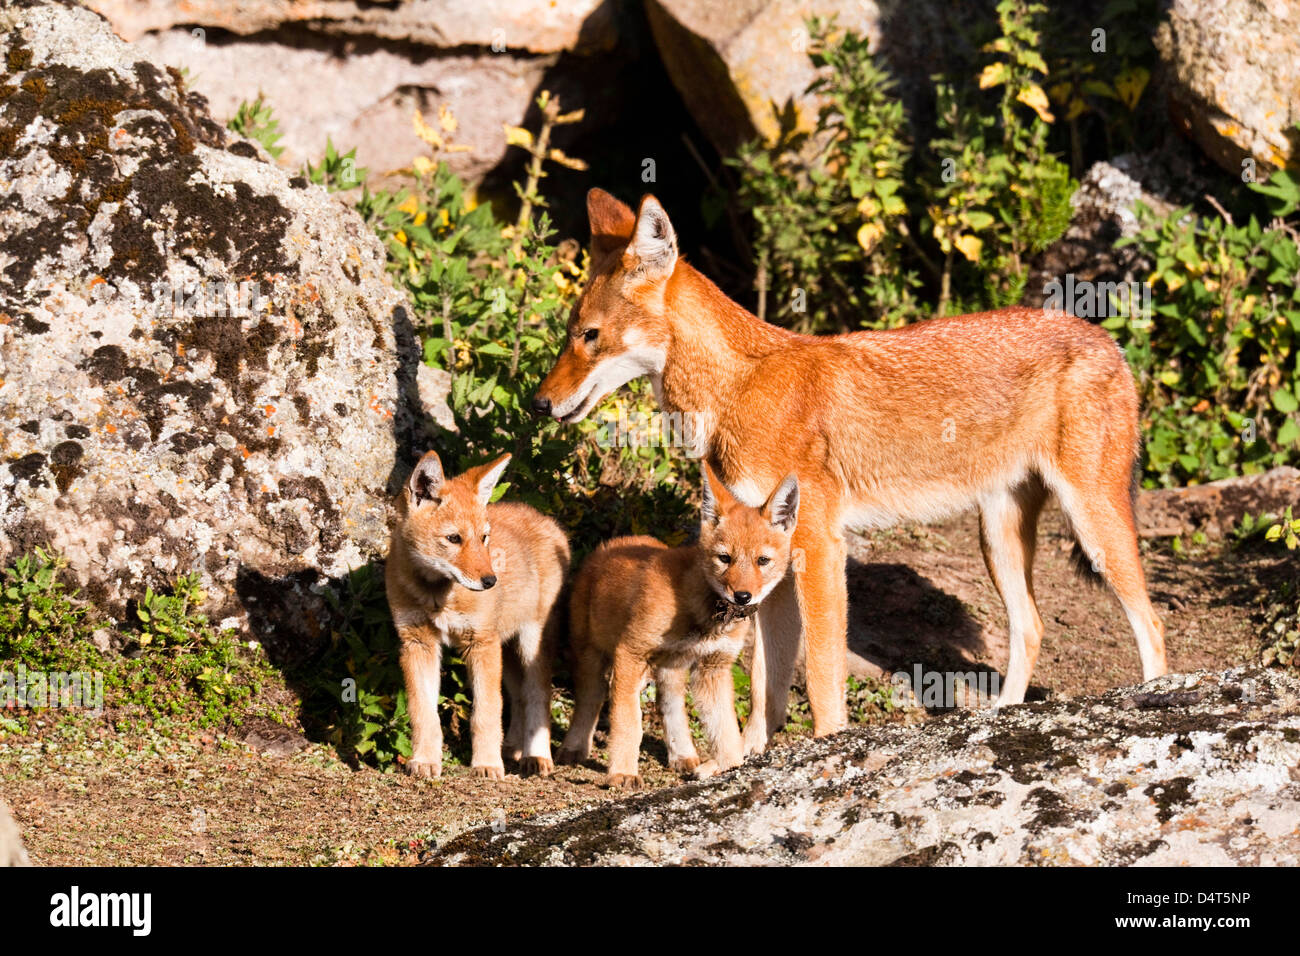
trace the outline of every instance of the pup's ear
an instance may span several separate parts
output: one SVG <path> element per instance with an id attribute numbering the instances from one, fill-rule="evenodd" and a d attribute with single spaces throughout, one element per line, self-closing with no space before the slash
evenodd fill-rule
<path id="1" fill-rule="evenodd" d="M 792 473 L 786 477 L 772 494 L 764 505 L 763 512 L 773 526 L 787 532 L 792 532 L 796 523 L 799 504 L 799 493 L 797 477 Z"/>
<path id="2" fill-rule="evenodd" d="M 425 502 L 437 502 L 439 493 L 445 481 L 444 474 L 440 459 L 435 451 L 430 450 L 423 455 L 408 480 L 407 485 L 413 505 Z"/>
<path id="3" fill-rule="evenodd" d="M 662 280 L 671 275 L 678 257 L 677 238 L 667 214 L 656 198 L 647 194 L 641 201 L 631 241 L 623 255 L 623 265 L 630 271 L 635 270 L 651 279 Z"/>
<path id="4" fill-rule="evenodd" d="M 702 521 L 707 524 L 716 524 L 720 519 L 725 511 L 735 504 L 735 498 L 718 477 L 706 460 L 703 464 L 704 481 L 702 488 Z"/>
<path id="5" fill-rule="evenodd" d="M 469 470 L 465 475 L 475 484 L 480 503 L 486 506 L 490 501 L 493 490 L 500 478 L 501 474 L 511 459 L 511 454 L 506 453 L 491 462 Z"/>
<path id="6" fill-rule="evenodd" d="M 591 245 L 593 260 L 600 259 L 624 247 L 632 237 L 637 217 L 630 207 L 602 189 L 592 188 L 587 195 L 587 207 L 592 237 Z"/>

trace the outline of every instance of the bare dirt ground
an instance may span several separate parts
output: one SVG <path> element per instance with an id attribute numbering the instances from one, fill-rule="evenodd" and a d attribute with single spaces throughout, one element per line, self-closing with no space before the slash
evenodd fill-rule
<path id="1" fill-rule="evenodd" d="M 33 861 L 39 864 L 402 864 L 422 862 L 431 849 L 470 827 L 621 797 L 601 786 L 601 766 L 562 767 L 548 780 L 509 776 L 503 783 L 474 779 L 465 768 L 451 766 L 439 782 L 346 767 L 326 744 L 315 743 L 290 757 L 270 757 L 219 735 L 180 740 L 143 737 L 132 739 L 93 729 L 74 736 L 54 734 L 0 746 L 0 788 L 18 820 Z M 852 670 L 869 675 L 921 664 L 927 669 L 1002 670 L 1007 654 L 1005 613 L 983 567 L 974 515 L 939 526 L 895 529 L 855 540 L 850 573 Z M 1228 667 L 1258 656 L 1257 597 L 1282 579 L 1282 560 L 1272 551 L 1217 542 L 1179 557 L 1166 542 L 1143 543 L 1152 598 L 1166 625 L 1171 664 L 1175 670 Z M 1137 651 L 1125 618 L 1110 592 L 1089 587 L 1073 577 L 1058 515 L 1049 511 L 1043 518 L 1034 585 L 1047 632 L 1029 696 L 1088 694 L 1141 680 Z M 664 748 L 649 709 L 642 768 L 650 788 L 679 782 L 664 766 Z"/>

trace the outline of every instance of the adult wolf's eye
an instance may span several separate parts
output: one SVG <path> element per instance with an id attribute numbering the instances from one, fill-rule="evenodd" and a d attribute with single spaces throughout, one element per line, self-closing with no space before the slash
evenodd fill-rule
<path id="1" fill-rule="evenodd" d="M 462 538 L 460 534 L 454 533 L 446 536 L 447 541 L 458 546 L 462 542 Z"/>
<path id="2" fill-rule="evenodd" d="M 759 556 L 756 560 L 756 564 L 760 566 L 766 566 L 771 562 L 771 558 L 767 556 Z"/>
<path id="3" fill-rule="evenodd" d="M 584 342 L 589 344 L 593 342 L 597 339 L 599 333 L 598 329 L 592 328 L 583 332 L 582 337 Z"/>
<path id="4" fill-rule="evenodd" d="M 716 557 L 719 562 L 725 565 L 730 564 L 732 559 L 730 555 L 725 553 L 719 553 Z"/>

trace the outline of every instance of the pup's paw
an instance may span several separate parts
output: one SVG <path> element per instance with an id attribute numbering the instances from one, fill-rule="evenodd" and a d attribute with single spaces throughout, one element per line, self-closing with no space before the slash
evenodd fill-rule
<path id="1" fill-rule="evenodd" d="M 405 763 L 405 772 L 412 777 L 434 779 L 441 777 L 441 763 L 432 761 L 418 761 L 412 760 Z"/>
<path id="2" fill-rule="evenodd" d="M 475 777 L 499 780 L 504 780 L 504 767 L 495 765 L 474 765 L 471 769 L 471 774 Z"/>
<path id="3" fill-rule="evenodd" d="M 606 783 L 607 787 L 614 789 L 638 790 L 644 788 L 644 782 L 642 777 L 638 774 L 609 774 Z"/>
<path id="4" fill-rule="evenodd" d="M 766 750 L 768 742 L 766 730 L 762 728 L 754 728 L 752 732 L 748 725 L 742 735 L 742 753 L 745 757 L 762 754 Z"/>
<path id="5" fill-rule="evenodd" d="M 589 754 L 584 751 L 576 749 L 561 749 L 558 753 L 556 759 L 556 763 L 562 765 L 576 765 L 581 764 L 588 759 Z"/>
<path id="6" fill-rule="evenodd" d="M 679 773 L 686 774 L 692 773 L 699 767 L 700 763 L 698 756 L 691 756 L 689 757 L 679 757 L 671 761 L 669 766 L 671 770 Z"/>
<path id="7" fill-rule="evenodd" d="M 551 775 L 554 769 L 552 761 L 545 757 L 524 757 L 520 762 L 520 776 L 535 776 L 546 777 Z"/>
<path id="8" fill-rule="evenodd" d="M 694 779 L 699 780 L 704 780 L 718 773 L 720 769 L 718 762 L 714 760 L 710 760 L 698 765 L 694 772 Z"/>

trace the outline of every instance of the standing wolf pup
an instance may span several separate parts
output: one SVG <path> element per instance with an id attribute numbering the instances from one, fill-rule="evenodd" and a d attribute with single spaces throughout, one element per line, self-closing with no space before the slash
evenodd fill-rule
<path id="1" fill-rule="evenodd" d="M 522 503 L 487 503 L 510 457 L 509 453 L 447 481 L 436 452 L 424 454 L 396 501 L 397 518 L 386 569 L 387 597 L 401 643 L 401 660 L 413 733 L 413 754 L 405 769 L 416 776 L 437 777 L 441 774 L 442 733 L 438 710 L 442 645 L 456 646 L 466 663 L 472 696 L 471 737 L 473 774 L 500 779 L 504 776 L 502 729 L 503 644 L 507 643 L 504 680 L 511 699 L 511 726 L 504 742 L 506 755 L 520 762 L 521 774 L 549 774 L 552 769 L 550 746 L 550 666 L 560 626 L 558 598 L 569 566 L 569 545 L 563 532 L 555 523 Z"/>
<path id="2" fill-rule="evenodd" d="M 610 676 L 609 785 L 630 788 L 641 787 L 638 761 L 642 732 L 639 693 L 653 672 L 671 768 L 704 777 L 741 763 L 741 739 L 736 717 L 731 668 L 751 633 L 753 612 L 785 576 L 790 564 L 790 547 L 798 510 L 798 483 L 793 475 L 787 476 L 759 509 L 737 502 L 705 462 L 700 534 L 696 544 L 672 548 L 649 536 L 621 538 L 604 543 L 586 560 L 573 585 L 570 631 L 575 660 L 576 708 L 558 760 L 562 763 L 580 762 L 590 755 L 594 730 L 606 693 L 606 676 Z M 692 670 L 697 705 L 714 758 L 702 766 L 691 739 L 685 700 L 687 673 Z"/>
<path id="3" fill-rule="evenodd" d="M 933 521 L 975 505 L 980 511 L 982 554 L 1010 618 L 1010 660 L 999 704 L 1022 702 L 1044 633 L 1032 592 L 1031 573 L 1038 516 L 1049 492 L 1056 494 L 1079 546 L 1077 554 L 1107 581 L 1118 597 L 1137 638 L 1145 680 L 1166 673 L 1163 628 L 1148 599 L 1136 538 L 1132 501 L 1140 437 L 1136 388 L 1125 358 L 1107 332 L 1071 315 L 1024 308 L 929 320 L 896 329 L 829 336 L 804 336 L 767 324 L 733 302 L 678 255 L 676 236 L 666 213 L 652 195 L 643 198 L 637 213 L 600 189 L 587 196 L 592 238 L 591 278 L 570 318 L 566 345 L 534 398 L 535 412 L 576 423 L 620 384 L 649 375 L 663 410 L 691 417 L 701 453 L 742 501 L 755 505 L 780 477 L 793 469 L 798 477 L 803 504 L 793 546 L 804 551 L 805 569 L 773 593 L 760 611 L 761 649 L 753 663 L 754 711 L 745 729 L 746 752 L 761 750 L 784 721 L 791 675 L 802 632 L 815 734 L 824 735 L 845 727 L 847 603 L 845 528 L 881 527 L 900 520 Z"/>

